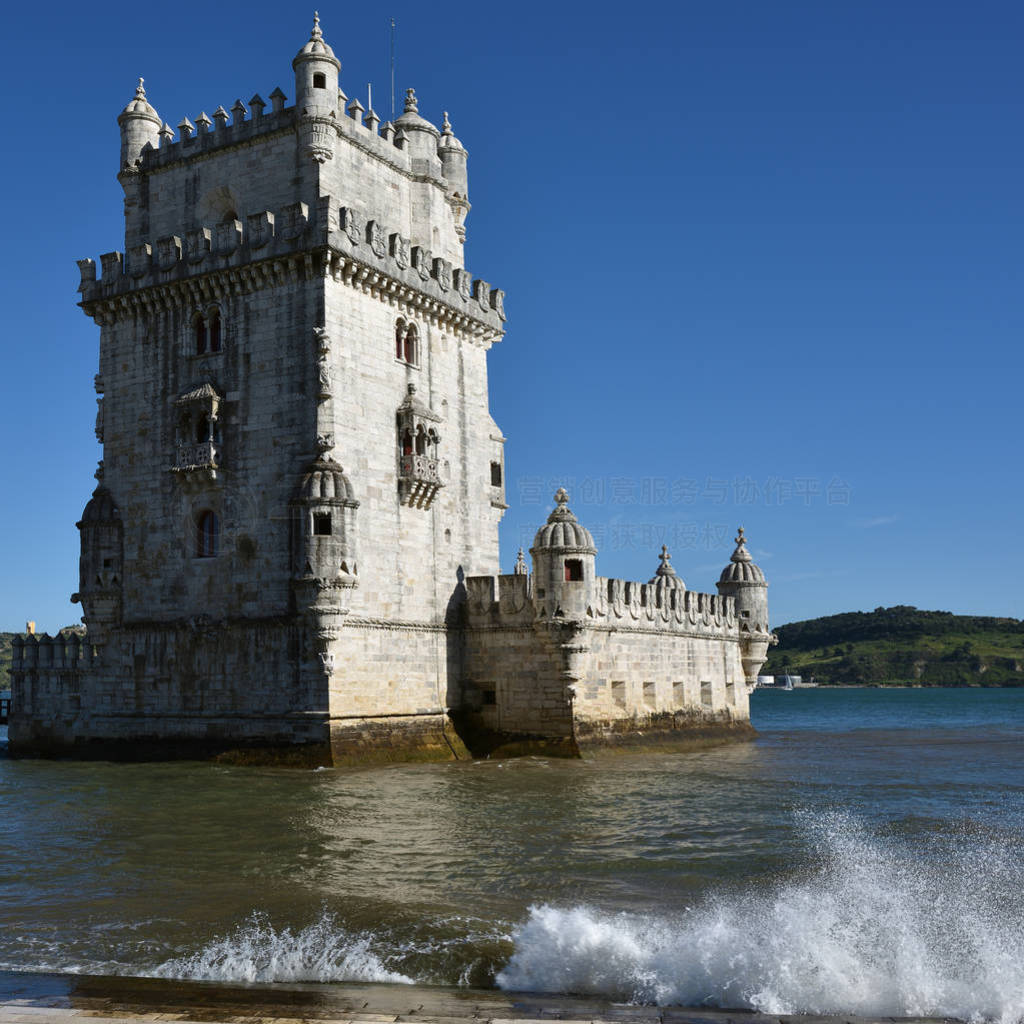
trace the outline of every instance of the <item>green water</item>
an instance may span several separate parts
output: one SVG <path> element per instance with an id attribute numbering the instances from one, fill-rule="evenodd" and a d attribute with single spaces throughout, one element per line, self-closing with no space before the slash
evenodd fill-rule
<path id="1" fill-rule="evenodd" d="M 753 694 L 756 741 L 687 754 L 630 755 L 585 762 L 534 759 L 320 771 L 238 768 L 195 763 L 134 765 L 0 760 L 0 967 L 251 980 L 407 980 L 598 993 L 622 999 L 754 1006 L 774 1012 L 937 1012 L 1017 1021 L 1024 1013 L 1024 870 L 1024 690 L 812 690 Z"/>

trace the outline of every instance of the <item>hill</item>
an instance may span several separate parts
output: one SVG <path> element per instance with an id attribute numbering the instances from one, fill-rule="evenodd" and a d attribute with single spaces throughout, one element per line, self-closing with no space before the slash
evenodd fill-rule
<path id="1" fill-rule="evenodd" d="M 1024 619 L 953 615 L 949 612 L 920 610 L 912 606 L 897 606 L 866 612 L 852 612 L 783 625 L 776 629 L 780 645 L 772 649 L 761 673 L 769 674 L 794 673 L 822 684 L 1024 685 Z"/>

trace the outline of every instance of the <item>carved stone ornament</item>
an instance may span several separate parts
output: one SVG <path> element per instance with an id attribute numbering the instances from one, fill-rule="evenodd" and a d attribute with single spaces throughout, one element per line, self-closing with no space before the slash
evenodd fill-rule
<path id="1" fill-rule="evenodd" d="M 330 340 L 328 331 L 323 325 L 313 328 L 313 332 L 318 354 L 324 356 L 328 354 L 330 350 Z"/>
<path id="2" fill-rule="evenodd" d="M 425 247 L 417 246 L 412 249 L 412 259 L 413 265 L 422 280 L 426 280 L 430 277 L 432 258 L 431 253 Z"/>
<path id="3" fill-rule="evenodd" d="M 102 397 L 96 398 L 97 407 L 97 411 L 95 423 L 95 434 L 98 442 L 102 444 L 104 441 L 104 401 Z"/>
<path id="4" fill-rule="evenodd" d="M 326 355 L 321 355 L 318 364 L 318 386 L 317 397 L 322 400 L 329 399 L 332 395 L 330 371 Z"/>
<path id="5" fill-rule="evenodd" d="M 162 270 L 169 270 L 181 259 L 182 243 L 180 238 L 176 236 L 167 236 L 157 240 L 158 263 Z M 106 277 L 106 268 L 104 268 L 104 277 Z"/>
<path id="6" fill-rule="evenodd" d="M 502 321 L 506 320 L 506 316 L 504 306 L 504 298 L 505 294 L 503 290 L 494 288 L 491 292 L 491 306 Z"/>
<path id="7" fill-rule="evenodd" d="M 490 286 L 487 282 L 478 279 L 474 283 L 474 296 L 482 310 L 487 311 L 490 307 Z"/>
<path id="8" fill-rule="evenodd" d="M 379 258 L 383 258 L 387 251 L 387 234 L 385 228 L 377 221 L 371 220 L 367 222 L 366 233 L 367 240 L 374 254 Z"/>
<path id="9" fill-rule="evenodd" d="M 248 241 L 251 248 L 256 249 L 261 248 L 267 244 L 273 239 L 274 233 L 275 218 L 273 213 L 269 211 L 261 211 L 247 216 Z"/>
<path id="10" fill-rule="evenodd" d="M 409 266 L 410 262 L 411 254 L 410 250 L 411 244 L 409 239 L 404 238 L 395 232 L 390 237 L 390 244 L 392 257 L 399 268 L 404 270 Z"/>
<path id="11" fill-rule="evenodd" d="M 444 260 L 436 257 L 433 262 L 434 264 L 434 276 L 441 290 L 446 292 L 450 289 L 452 282 L 452 269 L 451 264 Z"/>
<path id="12" fill-rule="evenodd" d="M 469 300 L 471 292 L 471 276 L 469 272 L 464 269 L 456 268 L 453 273 L 456 290 L 463 300 Z"/>
<path id="13" fill-rule="evenodd" d="M 357 245 L 361 240 L 363 233 L 362 221 L 357 212 L 351 208 L 341 208 L 340 215 L 342 224 L 342 228 L 347 235 L 353 245 Z"/>
<path id="14" fill-rule="evenodd" d="M 329 452 L 334 446 L 334 434 L 329 432 L 318 434 L 316 443 L 318 451 L 322 454 Z"/>

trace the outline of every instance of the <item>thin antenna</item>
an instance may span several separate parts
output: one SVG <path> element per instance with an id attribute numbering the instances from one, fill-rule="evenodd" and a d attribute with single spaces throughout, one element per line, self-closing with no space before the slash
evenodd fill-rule
<path id="1" fill-rule="evenodd" d="M 391 120 L 394 121 L 395 114 L 395 20 L 392 16 L 390 19 L 390 74 L 391 96 Z"/>
<path id="2" fill-rule="evenodd" d="M 368 91 L 368 112 L 373 112 L 372 95 L 372 83 L 368 83 L 367 87 Z"/>

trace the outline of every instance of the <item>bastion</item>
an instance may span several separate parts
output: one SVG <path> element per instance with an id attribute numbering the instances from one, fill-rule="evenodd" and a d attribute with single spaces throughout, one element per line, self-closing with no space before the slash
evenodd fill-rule
<path id="1" fill-rule="evenodd" d="M 601 747 L 674 746 L 749 734 L 748 696 L 771 641 L 764 575 L 751 559 L 742 530 L 714 594 L 689 591 L 663 548 L 649 583 L 598 577 L 594 541 L 561 489 L 526 558 L 521 550 L 511 574 L 499 574 L 498 526 L 506 507 L 505 437 L 489 412 L 487 353 L 505 333 L 505 292 L 466 270 L 467 153 L 444 113 L 439 127 L 421 115 L 414 90 L 407 90 L 402 116 L 388 123 L 339 88 L 340 65 L 315 18 L 311 36 L 293 60 L 295 105 L 276 87 L 268 104 L 258 95 L 170 127 L 151 105 L 142 80 L 120 117 L 119 181 L 124 191 L 124 249 L 79 262 L 81 308 L 100 328 L 96 436 L 103 448 L 95 490 L 82 513 L 79 590 L 86 635 L 14 639 L 9 745 L 14 755 L 150 758 L 209 756 L 324 764 L 541 751 L 572 756 Z"/>

